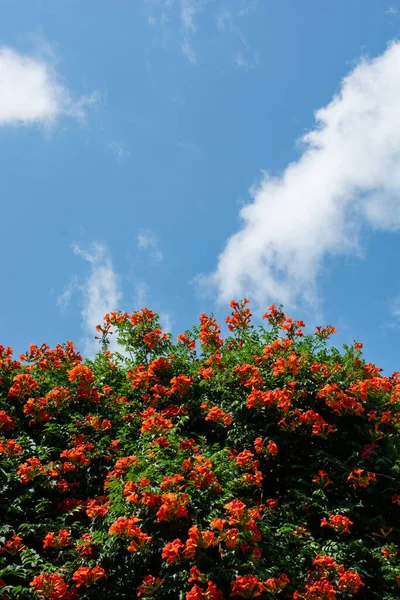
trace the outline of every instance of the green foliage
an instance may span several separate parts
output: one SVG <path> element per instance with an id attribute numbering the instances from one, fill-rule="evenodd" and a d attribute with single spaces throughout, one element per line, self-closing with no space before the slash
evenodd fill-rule
<path id="1" fill-rule="evenodd" d="M 101 350 L 93 360 L 83 361 L 71 342 L 55 348 L 31 346 L 18 362 L 12 358 L 11 348 L 0 348 L 0 598 L 94 599 L 143 597 L 164 600 L 218 600 L 222 598 L 277 598 L 299 600 L 338 600 L 352 597 L 391 600 L 399 596 L 400 439 L 399 435 L 400 373 L 384 378 L 378 368 L 362 360 L 360 343 L 344 348 L 344 354 L 326 344 L 334 327 L 318 328 L 314 335 L 303 335 L 303 322 L 290 320 L 274 305 L 264 316 L 270 327 L 252 328 L 247 300 L 233 303 L 226 340 L 212 316 L 201 315 L 200 324 L 173 341 L 159 326 L 158 317 L 147 309 L 131 314 L 109 313 L 99 330 Z M 111 335 L 117 338 L 124 352 L 120 354 L 109 351 Z"/>

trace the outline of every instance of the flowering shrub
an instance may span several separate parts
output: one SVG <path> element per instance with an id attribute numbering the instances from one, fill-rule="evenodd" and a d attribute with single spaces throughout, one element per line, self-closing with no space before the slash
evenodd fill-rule
<path id="1" fill-rule="evenodd" d="M 267 327 L 253 327 L 248 301 L 232 302 L 226 340 L 213 316 L 200 315 L 200 325 L 179 335 L 175 342 L 160 328 L 157 315 L 146 308 L 131 314 L 109 313 L 98 327 L 101 348 L 94 360 L 84 361 L 71 342 L 54 348 L 33 346 L 16 361 L 10 348 L 0 347 L 0 598 L 57 600 L 125 598 L 197 600 L 244 599 L 342 600 L 354 597 L 392 600 L 400 596 L 400 446 L 399 442 L 400 372 L 384 378 L 380 369 L 362 359 L 360 342 L 345 348 L 343 354 L 326 343 L 335 327 L 318 327 L 313 335 L 304 335 L 304 323 L 288 318 L 274 305 L 263 316 Z M 109 351 L 110 336 L 116 336 L 125 350 L 124 355 Z"/>

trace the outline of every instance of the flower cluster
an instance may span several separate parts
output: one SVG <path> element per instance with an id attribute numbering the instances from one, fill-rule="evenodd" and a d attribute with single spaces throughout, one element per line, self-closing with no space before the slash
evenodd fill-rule
<path id="1" fill-rule="evenodd" d="M 307 333 L 304 322 L 287 317 L 281 308 L 273 305 L 263 315 L 265 326 L 253 326 L 249 300 L 232 301 L 224 330 L 213 315 L 202 314 L 198 325 L 178 335 L 175 342 L 160 326 L 157 314 L 146 308 L 129 313 L 109 312 L 97 329 L 100 350 L 92 360 L 84 360 L 71 342 L 54 347 L 32 345 L 15 361 L 12 348 L 0 345 L 0 582 L 2 598 L 38 598 L 44 600 L 79 600 L 121 598 L 204 600 L 275 598 L 286 600 L 349 600 L 353 597 L 396 598 L 400 590 L 400 490 L 400 371 L 385 377 L 376 365 L 363 361 L 360 341 L 339 351 L 326 344 L 335 327 L 317 327 L 313 335 Z M 110 337 L 125 349 L 123 353 L 111 352 Z"/>

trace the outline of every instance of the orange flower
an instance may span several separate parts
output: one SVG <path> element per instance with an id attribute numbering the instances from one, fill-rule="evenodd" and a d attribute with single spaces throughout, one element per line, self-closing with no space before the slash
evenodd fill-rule
<path id="1" fill-rule="evenodd" d="M 109 529 L 109 534 L 115 534 L 121 537 L 130 537 L 136 534 L 137 530 L 137 525 L 140 521 L 139 517 L 133 516 L 131 517 L 121 517 L 117 519 Z"/>
<path id="2" fill-rule="evenodd" d="M 162 481 L 160 485 L 161 490 L 166 490 L 172 488 L 182 489 L 185 486 L 182 486 L 182 482 L 185 480 L 183 476 L 179 474 L 175 474 L 175 475 L 165 477 Z"/>
<path id="3" fill-rule="evenodd" d="M 60 575 L 56 574 L 42 574 L 35 577 L 29 585 L 35 590 L 39 597 L 49 600 L 71 600 L 77 597 L 77 593 L 70 589 L 68 585 Z"/>
<path id="4" fill-rule="evenodd" d="M 204 313 L 201 314 L 199 319 L 201 324 L 200 328 L 199 337 L 202 345 L 208 347 L 212 350 L 218 350 L 222 346 L 224 342 L 220 335 L 220 327 L 212 317 L 207 317 Z"/>
<path id="5" fill-rule="evenodd" d="M 255 389 L 254 388 L 247 398 L 247 402 L 246 404 L 247 408 L 255 408 L 259 409 L 265 407 L 272 407 L 276 406 L 286 412 L 290 409 L 293 391 L 285 387 L 283 390 L 270 390 L 266 391 Z"/>
<path id="6" fill-rule="evenodd" d="M 351 533 L 350 528 L 354 523 L 348 518 L 344 516 L 340 515 L 331 515 L 328 522 L 326 518 L 321 519 L 321 527 L 326 526 L 330 527 L 340 534 L 345 533 Z"/>
<path id="7" fill-rule="evenodd" d="M 317 555 L 313 561 L 312 564 L 315 569 L 325 577 L 330 573 L 337 571 L 338 565 L 334 558 L 326 555 Z"/>
<path id="8" fill-rule="evenodd" d="M 158 522 L 167 521 L 174 521 L 180 519 L 188 518 L 188 511 L 187 507 L 189 502 L 189 496 L 186 494 L 166 493 L 161 496 L 162 503 L 157 513 L 156 513 Z"/>
<path id="9" fill-rule="evenodd" d="M 97 431 L 106 431 L 111 429 L 112 427 L 110 420 L 106 419 L 101 419 L 101 417 L 97 415 L 96 416 L 90 415 L 89 415 L 85 417 L 85 419 L 86 423 L 92 427 Z"/>
<path id="10" fill-rule="evenodd" d="M 7 414 L 5 410 L 0 410 L 0 431 L 1 429 L 8 430 L 12 430 L 16 427 L 15 426 L 13 419 Z"/>
<path id="11" fill-rule="evenodd" d="M 317 325 L 314 335 L 323 339 L 327 339 L 331 334 L 336 333 L 337 333 L 337 329 L 333 326 L 329 325 L 324 327 L 318 326 Z"/>
<path id="12" fill-rule="evenodd" d="M 130 552 L 135 552 L 143 546 L 150 542 L 152 538 L 141 530 L 136 524 L 141 521 L 138 517 L 132 516 L 134 517 L 121 517 L 115 521 L 109 530 L 109 534 L 114 534 L 121 538 L 129 540 L 131 544 L 126 548 Z"/>
<path id="13" fill-rule="evenodd" d="M 86 456 L 85 451 L 91 449 L 91 447 L 87 445 L 82 444 L 77 446 L 77 447 L 70 450 L 65 450 L 60 454 L 60 458 L 66 458 L 71 463 L 75 466 L 82 466 L 90 464 L 90 459 Z"/>
<path id="14" fill-rule="evenodd" d="M 187 394 L 193 382 L 193 378 L 188 376 L 182 374 L 173 377 L 170 382 L 171 386 L 170 394 L 175 393 L 181 396 Z"/>
<path id="15" fill-rule="evenodd" d="M 161 557 L 166 560 L 168 564 L 175 563 L 182 559 L 185 546 L 179 538 L 178 538 L 168 543 L 164 546 Z"/>
<path id="16" fill-rule="evenodd" d="M 31 375 L 27 374 L 20 374 L 15 376 L 13 380 L 13 384 L 9 390 L 8 395 L 10 397 L 21 397 L 31 395 L 33 391 L 39 388 L 39 385 L 35 379 Z"/>
<path id="17" fill-rule="evenodd" d="M 275 594 L 281 592 L 290 582 L 290 580 L 286 574 L 282 573 L 279 577 L 271 578 L 265 581 L 265 585 L 266 591 L 270 592 Z"/>
<path id="18" fill-rule="evenodd" d="M 164 417 L 153 409 L 149 409 L 141 414 L 145 417 L 142 422 L 141 433 L 145 433 L 156 434 L 165 433 L 174 426 L 171 420 Z"/>
<path id="19" fill-rule="evenodd" d="M 248 470 L 252 470 L 257 468 L 260 462 L 254 459 L 254 454 L 248 450 L 244 450 L 236 456 L 235 462 L 241 469 Z"/>
<path id="20" fill-rule="evenodd" d="M 212 367 L 203 367 L 199 369 L 198 374 L 201 376 L 205 379 L 210 379 L 213 374 L 214 371 Z"/>
<path id="21" fill-rule="evenodd" d="M 202 409 L 208 410 L 208 414 L 205 418 L 206 421 L 210 421 L 228 426 L 232 424 L 232 417 L 217 406 L 210 408 L 208 406 L 205 402 L 201 406 Z"/>
<path id="22" fill-rule="evenodd" d="M 246 505 L 242 502 L 236 499 L 229 503 L 224 506 L 225 510 L 229 514 L 230 518 L 230 524 L 234 524 L 240 520 L 245 516 Z"/>
<path id="23" fill-rule="evenodd" d="M 324 488 L 334 483 L 333 482 L 333 481 L 329 479 L 327 472 L 323 470 L 319 470 L 317 474 L 313 477 L 312 482 L 320 485 L 320 486 Z"/>
<path id="24" fill-rule="evenodd" d="M 22 543 L 22 537 L 17 535 L 14 535 L 11 539 L 6 542 L 5 543 L 2 548 L 0 553 L 3 554 L 7 553 L 13 555 L 14 555 L 23 550 L 27 548 L 27 546 Z"/>
<path id="25" fill-rule="evenodd" d="M 23 453 L 23 449 L 21 445 L 17 443 L 15 439 L 9 439 L 5 442 L 0 439 L 0 454 L 4 454 L 8 457 L 14 457 L 19 456 Z"/>
<path id="26" fill-rule="evenodd" d="M 42 464 L 39 459 L 35 458 L 29 458 L 25 463 L 21 464 L 17 471 L 17 473 L 20 478 L 21 482 L 25 484 L 30 481 L 35 477 L 46 472 Z"/>
<path id="27" fill-rule="evenodd" d="M 247 387 L 254 387 L 263 385 L 265 383 L 261 376 L 259 369 L 255 366 L 247 363 L 242 365 L 237 365 L 233 371 L 233 373 L 238 374 L 241 384 Z"/>
<path id="28" fill-rule="evenodd" d="M 195 584 L 187 594 L 184 600 L 222 600 L 223 596 L 221 592 L 211 580 L 207 582 L 207 587 L 204 591 L 198 584 Z"/>
<path id="29" fill-rule="evenodd" d="M 210 526 L 213 527 L 214 527 L 220 531 L 222 531 L 227 522 L 225 519 L 217 518 L 212 521 L 211 520 Z"/>
<path id="30" fill-rule="evenodd" d="M 267 455 L 275 457 L 278 453 L 278 447 L 274 441 L 270 440 L 268 441 L 267 446 L 264 445 L 264 441 L 262 437 L 259 437 L 254 440 L 254 447 L 257 454 L 262 455 Z"/>
<path id="31" fill-rule="evenodd" d="M 266 590 L 265 586 L 262 581 L 260 581 L 253 575 L 247 575 L 243 576 L 238 576 L 235 580 L 231 582 L 231 592 L 230 597 L 237 596 L 247 599 L 255 598 L 259 596 Z"/>
<path id="32" fill-rule="evenodd" d="M 81 383 L 85 382 L 85 383 L 89 384 L 94 382 L 95 378 L 93 373 L 87 366 L 83 365 L 78 365 L 68 371 L 69 380 L 70 382 L 77 381 Z"/>
<path id="33" fill-rule="evenodd" d="M 98 516 L 103 518 L 107 514 L 109 509 L 109 505 L 107 501 L 108 500 L 107 496 L 99 496 L 95 498 L 87 500 L 86 509 L 86 513 L 90 518 L 94 518 Z"/>
<path id="34" fill-rule="evenodd" d="M 249 308 L 246 308 L 246 306 L 250 301 L 245 297 L 244 300 L 239 302 L 232 300 L 230 305 L 233 310 L 230 317 L 226 317 L 225 322 L 229 324 L 227 329 L 231 332 L 237 331 L 241 332 L 250 328 L 250 323 L 252 315 Z"/>
<path id="35" fill-rule="evenodd" d="M 164 584 L 165 580 L 158 577 L 155 577 L 152 575 L 145 576 L 141 585 L 136 588 L 138 592 L 137 596 L 140 597 L 143 595 L 153 595 L 156 590 Z"/>
<path id="36" fill-rule="evenodd" d="M 77 543 L 76 548 L 78 552 L 79 552 L 81 556 L 86 556 L 90 557 L 94 555 L 96 551 L 96 549 L 93 543 L 93 539 L 91 534 L 87 533 L 82 535 L 81 540 Z"/>
<path id="37" fill-rule="evenodd" d="M 72 538 L 69 531 L 66 529 L 60 529 L 58 533 L 50 532 L 46 535 L 43 541 L 43 548 L 52 547 L 59 550 L 68 547 L 72 545 Z"/>
<path id="38" fill-rule="evenodd" d="M 347 593 L 348 594 L 357 594 L 362 586 L 365 586 L 361 579 L 359 575 L 353 571 L 349 570 L 341 574 L 339 578 L 338 589 Z"/>
<path id="39" fill-rule="evenodd" d="M 272 326 L 282 325 L 286 318 L 285 314 L 282 311 L 280 306 L 278 310 L 275 304 L 274 304 L 269 307 L 269 308 L 267 312 L 262 316 L 263 319 L 267 319 Z"/>
<path id="40" fill-rule="evenodd" d="M 88 587 L 98 580 L 106 577 L 105 570 L 98 565 L 94 566 L 96 567 L 91 568 L 82 566 L 78 570 L 74 572 L 72 578 L 78 588 L 84 585 Z"/>
<path id="41" fill-rule="evenodd" d="M 196 346 L 196 342 L 195 340 L 191 340 L 186 334 L 179 334 L 176 339 L 181 342 L 190 350 L 194 350 Z"/>
<path id="42" fill-rule="evenodd" d="M 336 600 L 337 597 L 335 587 L 327 579 L 323 579 L 319 581 L 311 581 L 306 584 L 305 594 L 301 594 L 300 592 L 296 591 L 293 596 L 293 600 Z"/>
<path id="43" fill-rule="evenodd" d="M 225 543 L 228 548 L 232 549 L 236 548 L 239 543 L 239 530 L 236 528 L 232 528 L 225 530 L 221 538 Z"/>
<path id="44" fill-rule="evenodd" d="M 371 481 L 376 481 L 376 477 L 375 473 L 369 472 L 364 470 L 360 468 L 355 470 L 351 472 L 347 479 L 352 482 L 354 489 L 360 487 L 367 488 Z"/>

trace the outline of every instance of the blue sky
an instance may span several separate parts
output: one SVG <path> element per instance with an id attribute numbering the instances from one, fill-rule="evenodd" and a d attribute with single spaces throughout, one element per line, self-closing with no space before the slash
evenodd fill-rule
<path id="1" fill-rule="evenodd" d="M 124 0 L 114 3 L 97 0 L 4 0 L 0 4 L 0 160 L 2 244 L 0 314 L 1 342 L 23 352 L 30 343 L 56 343 L 72 338 L 87 355 L 93 352 L 94 326 L 108 309 L 134 310 L 146 305 L 160 313 L 165 326 L 176 334 L 194 324 L 201 311 L 214 311 L 221 321 L 228 312 L 229 298 L 251 297 L 255 314 L 261 314 L 273 302 L 284 302 L 288 313 L 312 325 L 331 323 L 338 327 L 337 344 L 363 340 L 367 358 L 379 364 L 388 373 L 399 369 L 400 285 L 400 45 L 400 2 L 292 0 Z"/>

